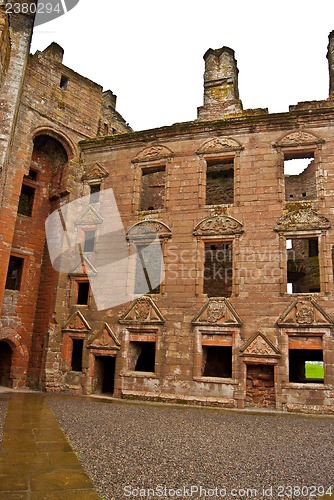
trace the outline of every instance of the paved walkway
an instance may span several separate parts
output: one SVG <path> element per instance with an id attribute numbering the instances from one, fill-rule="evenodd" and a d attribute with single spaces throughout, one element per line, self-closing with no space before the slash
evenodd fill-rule
<path id="1" fill-rule="evenodd" d="M 11 392 L 8 402 L 8 409 L 0 455 L 0 498 L 4 500 L 55 500 L 96 500 L 100 498 L 68 442 L 56 419 L 46 403 L 44 395 L 31 393 L 17 393 Z"/>

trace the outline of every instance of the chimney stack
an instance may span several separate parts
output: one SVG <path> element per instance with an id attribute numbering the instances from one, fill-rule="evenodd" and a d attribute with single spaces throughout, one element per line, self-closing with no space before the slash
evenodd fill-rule
<path id="1" fill-rule="evenodd" d="M 204 82 L 204 103 L 202 107 L 198 108 L 198 120 L 211 120 L 223 118 L 228 115 L 239 114 L 242 112 L 242 103 L 239 98 L 238 81 L 238 73 L 237 62 L 234 55 L 234 51 L 226 46 L 219 49 L 209 49 L 204 56 L 205 63 Z"/>
<path id="2" fill-rule="evenodd" d="M 327 56 L 329 67 L 329 97 L 334 97 L 334 31 L 332 31 L 329 35 L 329 39 Z"/>

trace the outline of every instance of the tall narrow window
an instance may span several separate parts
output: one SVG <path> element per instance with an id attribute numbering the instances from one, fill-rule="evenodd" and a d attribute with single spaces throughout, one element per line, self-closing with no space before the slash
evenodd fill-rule
<path id="1" fill-rule="evenodd" d="M 60 80 L 60 84 L 59 85 L 62 90 L 66 90 L 67 89 L 69 80 L 67 76 L 63 75 L 62 75 Z"/>
<path id="2" fill-rule="evenodd" d="M 232 242 L 205 242 L 204 275 L 204 285 L 203 292 L 207 294 L 210 297 L 229 297 L 232 293 L 232 269 L 233 271 L 232 262 Z"/>
<path id="3" fill-rule="evenodd" d="M 83 348 L 84 340 L 82 339 L 72 339 L 72 349 L 71 366 L 71 370 L 74 371 L 78 371 L 78 372 L 82 371 L 82 364 Z"/>
<path id="4" fill-rule="evenodd" d="M 284 166 L 285 188 L 285 197 L 286 201 L 299 201 L 316 199 L 316 165 L 314 159 L 314 155 L 311 151 L 307 153 L 291 154 L 284 154 Z"/>
<path id="5" fill-rule="evenodd" d="M 206 205 L 231 204 L 234 202 L 234 160 L 230 158 L 207 161 L 206 188 Z"/>
<path id="6" fill-rule="evenodd" d="M 90 187 L 90 203 L 97 203 L 99 200 L 101 188 L 101 184 L 99 183 L 95 183 L 97 184 L 91 184 Z"/>
<path id="7" fill-rule="evenodd" d="M 85 230 L 85 236 L 83 252 L 92 252 L 94 251 L 95 241 L 95 230 Z"/>
<path id="8" fill-rule="evenodd" d="M 153 244 L 149 245 L 136 245 L 136 264 L 135 287 L 135 294 L 143 294 L 147 293 L 156 294 L 160 293 L 160 284 L 162 280 L 163 272 L 163 263 L 161 245 L 157 244 Z"/>
<path id="9" fill-rule="evenodd" d="M 287 293 L 307 293 L 320 292 L 320 272 L 319 261 L 318 238 L 295 238 L 287 240 Z"/>
<path id="10" fill-rule="evenodd" d="M 11 256 L 9 262 L 6 283 L 5 288 L 11 290 L 20 290 L 24 259 L 16 256 Z"/>
<path id="11" fill-rule="evenodd" d="M 165 184 L 165 167 L 164 166 L 160 167 L 152 168 L 145 170 L 145 168 L 142 172 L 141 197 L 140 209 L 143 211 L 162 209 L 164 206 Z"/>
<path id="12" fill-rule="evenodd" d="M 35 194 L 35 188 L 25 184 L 22 184 L 21 192 L 19 200 L 18 209 L 18 214 L 30 217 L 32 216 L 33 206 Z"/>
<path id="13" fill-rule="evenodd" d="M 77 292 L 78 290 L 77 297 L 77 302 L 75 302 L 79 305 L 86 305 L 88 304 L 89 294 L 89 282 L 83 281 L 77 283 Z"/>

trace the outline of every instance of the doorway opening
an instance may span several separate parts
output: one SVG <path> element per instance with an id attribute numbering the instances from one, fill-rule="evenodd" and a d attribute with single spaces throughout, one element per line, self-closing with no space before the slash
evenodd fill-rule
<path id="1" fill-rule="evenodd" d="M 8 343 L 4 341 L 0 341 L 0 386 L 12 387 L 11 373 L 12 355 L 12 350 Z"/>
<path id="2" fill-rule="evenodd" d="M 108 394 L 112 395 L 114 392 L 115 366 L 116 362 L 116 356 L 96 356 L 95 359 L 95 394 Z"/>

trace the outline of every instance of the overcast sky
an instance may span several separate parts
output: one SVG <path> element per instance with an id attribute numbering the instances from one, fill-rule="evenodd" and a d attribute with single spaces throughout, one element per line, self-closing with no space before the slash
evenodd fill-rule
<path id="1" fill-rule="evenodd" d="M 328 34 L 334 29 L 334 0 L 319 0 L 315 2 L 300 0 L 167 0 L 80 0 L 79 4 L 71 11 L 62 17 L 36 28 L 33 37 L 32 52 L 43 50 L 54 40 L 65 49 L 64 64 L 81 74 L 102 85 L 105 90 L 111 89 L 117 96 L 117 109 L 135 131 L 196 119 L 197 107 L 202 105 L 204 64 L 203 55 L 208 48 L 227 46 L 235 50 L 239 71 L 239 89 L 244 108 L 269 108 L 270 113 L 288 111 L 289 105 L 302 101 L 327 99 L 329 83 L 327 55 Z"/>

